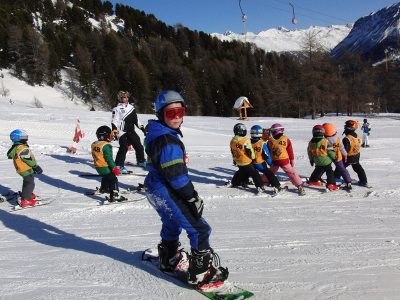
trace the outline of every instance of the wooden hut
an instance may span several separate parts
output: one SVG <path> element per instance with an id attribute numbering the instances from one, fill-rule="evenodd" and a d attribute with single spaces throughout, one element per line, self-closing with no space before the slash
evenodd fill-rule
<path id="1" fill-rule="evenodd" d="M 247 97 L 242 96 L 237 99 L 236 100 L 234 105 L 233 108 L 234 109 L 238 111 L 239 111 L 239 118 L 240 120 L 244 120 L 247 119 L 247 109 L 249 108 L 253 108 Z"/>

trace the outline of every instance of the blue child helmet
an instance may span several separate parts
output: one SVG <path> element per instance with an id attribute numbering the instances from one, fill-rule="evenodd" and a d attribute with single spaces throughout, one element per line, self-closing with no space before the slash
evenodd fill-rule
<path id="1" fill-rule="evenodd" d="M 27 135 L 26 131 L 20 129 L 16 129 L 10 133 L 10 137 L 11 141 L 15 143 L 16 142 L 27 141 L 28 139 L 28 133 Z"/>
<path id="2" fill-rule="evenodd" d="M 165 90 L 160 93 L 156 99 L 154 103 L 154 108 L 157 115 L 165 106 L 166 106 L 172 103 L 176 103 L 180 102 L 181 103 L 185 106 L 185 102 L 182 96 L 177 92 L 173 90 Z"/>
<path id="3" fill-rule="evenodd" d="M 259 125 L 256 125 L 252 126 L 250 130 L 250 134 L 253 139 L 257 138 L 261 138 L 263 134 L 263 128 Z"/>

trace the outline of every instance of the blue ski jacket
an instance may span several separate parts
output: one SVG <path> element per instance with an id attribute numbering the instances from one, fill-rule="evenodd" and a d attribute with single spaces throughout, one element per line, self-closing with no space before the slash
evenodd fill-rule
<path id="1" fill-rule="evenodd" d="M 180 132 L 170 128 L 155 120 L 150 120 L 147 127 L 148 132 L 144 142 L 147 156 L 147 162 L 146 167 L 149 172 L 145 180 L 145 184 L 148 190 L 152 191 L 165 187 L 172 189 L 175 195 L 182 200 L 190 200 L 194 195 L 194 187 L 188 176 L 188 171 L 184 162 L 185 148 L 179 137 Z"/>

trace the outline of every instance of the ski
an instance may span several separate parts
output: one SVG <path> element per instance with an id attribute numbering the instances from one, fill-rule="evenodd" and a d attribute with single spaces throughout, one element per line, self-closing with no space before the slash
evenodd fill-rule
<path id="1" fill-rule="evenodd" d="M 81 173 L 77 175 L 80 177 L 98 177 L 102 176 L 102 175 L 95 173 Z M 146 176 L 147 174 L 136 173 L 130 170 L 129 170 L 127 174 L 121 174 L 117 176 Z"/>
<path id="2" fill-rule="evenodd" d="M 205 284 L 200 288 L 196 288 L 191 286 L 187 283 L 187 279 L 186 272 L 182 271 L 176 272 L 162 272 L 159 268 L 159 264 L 158 253 L 156 249 L 148 249 L 142 252 L 142 260 L 145 264 L 150 266 L 154 269 L 183 283 L 187 285 L 187 287 L 191 288 L 209 299 L 216 300 L 225 300 L 246 299 L 252 297 L 254 294 L 251 292 L 241 288 L 232 283 L 228 281 L 221 282 L 217 282 L 210 284 Z"/>
<path id="3" fill-rule="evenodd" d="M 139 183 L 137 187 L 130 188 L 125 190 L 120 190 L 119 193 L 122 194 L 133 194 L 143 190 L 144 188 L 144 184 L 140 183 Z M 97 186 L 95 190 L 91 190 L 84 193 L 85 195 L 90 196 L 101 195 L 110 194 L 108 193 L 104 193 L 100 192 L 100 188 L 98 187 Z"/>
<path id="4" fill-rule="evenodd" d="M 45 200 L 41 199 L 43 200 L 37 200 L 35 205 L 33 206 L 29 206 L 23 207 L 17 204 L 17 205 L 12 206 L 12 210 L 10 211 L 16 211 L 28 209 L 35 208 L 41 206 L 47 205 L 53 202 L 55 200 Z"/>
<path id="5" fill-rule="evenodd" d="M 106 196 L 104 201 L 99 204 L 100 206 L 107 205 L 111 205 L 127 203 L 138 202 L 147 199 L 146 195 L 138 198 L 129 198 L 122 196 L 120 196 L 121 198 L 112 202 L 109 201 L 109 197 L 107 196 Z"/>

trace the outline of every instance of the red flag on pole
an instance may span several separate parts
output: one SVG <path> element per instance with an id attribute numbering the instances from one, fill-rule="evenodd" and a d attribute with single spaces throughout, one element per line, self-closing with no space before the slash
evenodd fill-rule
<path id="1" fill-rule="evenodd" d="M 77 150 L 77 145 L 79 141 L 83 138 L 85 134 L 84 133 L 81 129 L 80 126 L 80 121 L 81 120 L 77 119 L 77 123 L 76 126 L 73 140 L 73 144 L 69 150 L 70 153 L 75 154 Z"/>

